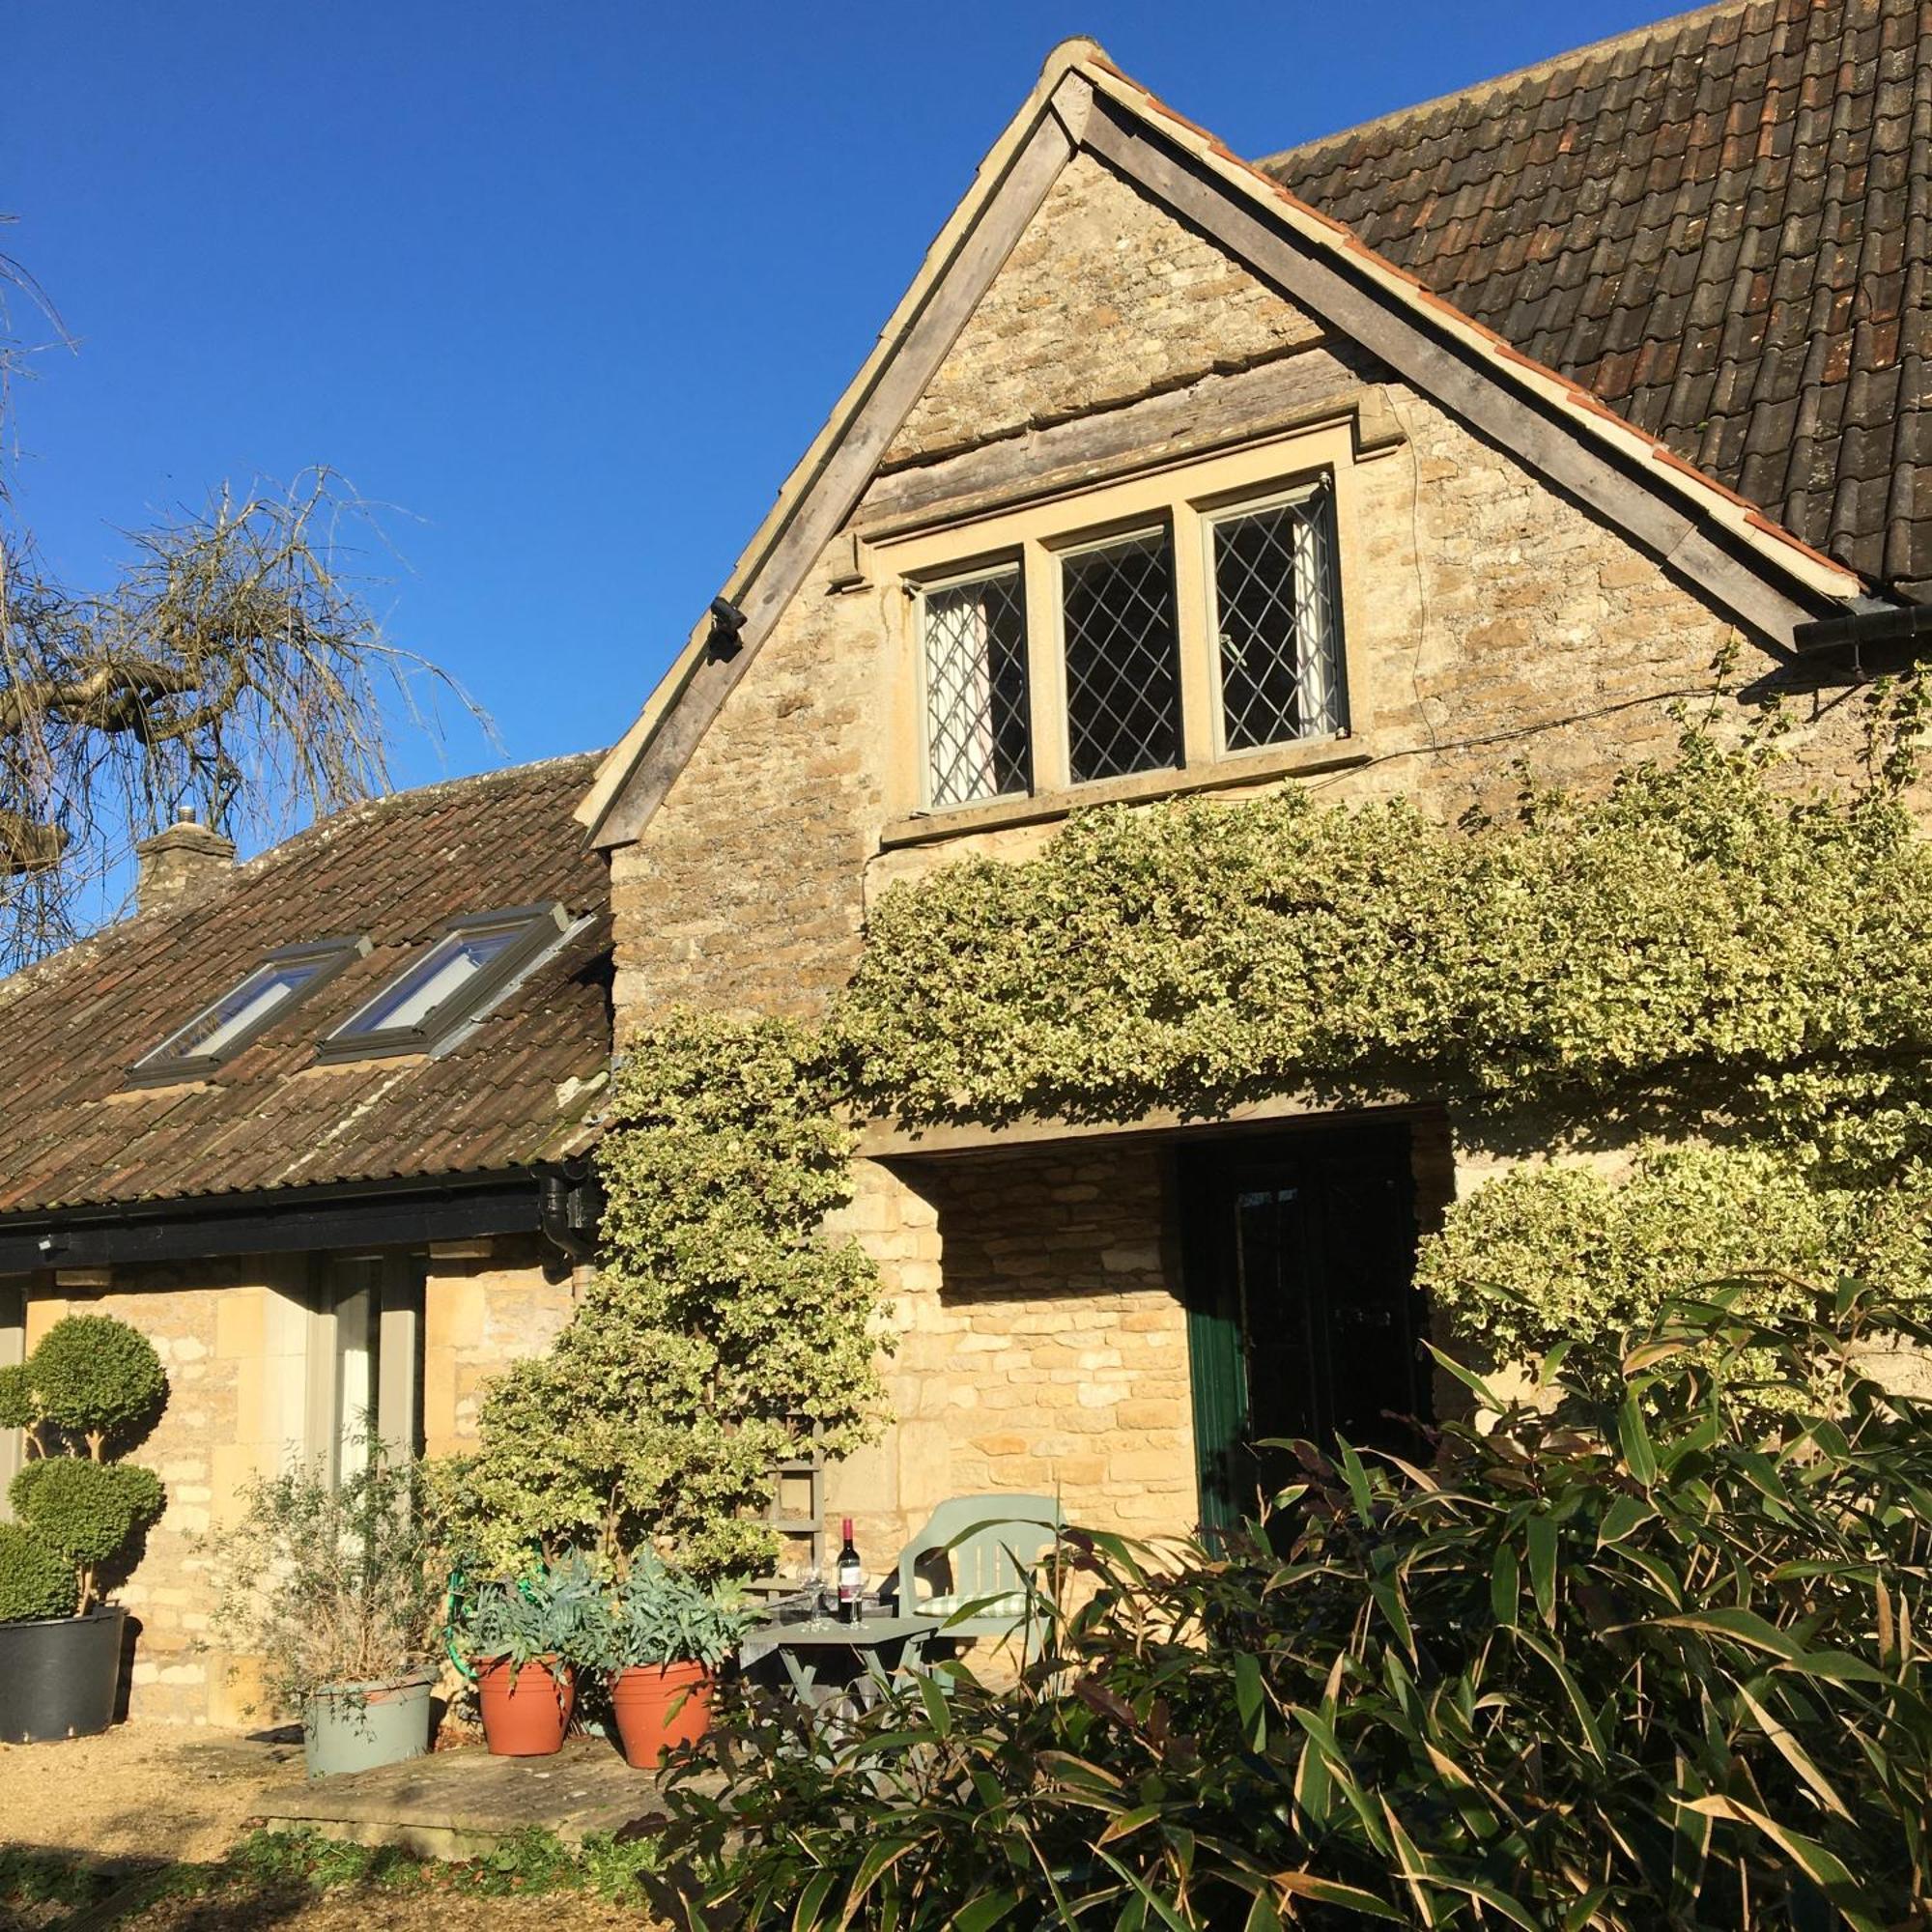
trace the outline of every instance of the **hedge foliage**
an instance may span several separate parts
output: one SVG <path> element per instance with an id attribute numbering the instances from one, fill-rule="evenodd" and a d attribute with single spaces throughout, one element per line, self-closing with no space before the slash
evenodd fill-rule
<path id="1" fill-rule="evenodd" d="M 1674 758 L 1627 769 L 1605 794 L 1577 796 L 1525 783 L 1513 815 L 1449 827 L 1426 819 L 1405 801 L 1323 808 L 1299 789 L 1238 806 L 1202 800 L 1077 814 L 1034 859 L 962 861 L 881 895 L 859 970 L 830 1017 L 821 1049 L 854 1109 L 914 1122 L 1131 1119 L 1158 1108 L 1209 1120 L 1241 1103 L 1296 1091 L 1344 1106 L 1394 1094 L 1448 1104 L 1459 1134 L 1512 1153 L 1555 1152 L 1473 1191 L 1422 1248 L 1422 1281 L 1461 1340 L 1521 1368 L 1561 1337 L 1580 1345 L 1599 1378 L 1614 1377 L 1616 1338 L 1672 1295 L 1723 1273 L 1753 1271 L 1767 1311 L 1781 1305 L 1791 1277 L 1861 1272 L 1903 1298 L 1932 1292 L 1932 854 L 1905 804 L 1926 696 L 1916 685 L 1874 692 L 1866 781 L 1837 796 L 1800 793 L 1781 778 L 1777 722 L 1739 745 L 1687 724 Z M 1626 1165 L 1614 1179 L 1573 1157 L 1605 1149 Z"/>
<path id="2" fill-rule="evenodd" d="M 1452 1425 L 1429 1471 L 1302 1447 L 1303 1471 L 1257 1540 L 1151 1551 L 1119 1537 L 1071 1531 L 1058 1553 L 1063 1599 L 1042 1598 L 1043 1654 L 1018 1689 L 920 1678 L 831 1732 L 781 1700 L 749 1714 L 722 1793 L 692 1763 L 670 1781 L 667 1868 L 646 1884 L 673 1924 L 887 1932 L 1008 1927 L 1514 1926 L 1643 1932 L 1662 1926 L 1883 1927 L 1924 1924 L 1932 1894 L 1932 1691 L 1920 1624 L 1932 1531 L 1932 1407 L 1889 1395 L 1864 1375 L 1868 1350 L 1900 1337 L 1932 1348 L 1932 1333 L 1850 1287 L 1774 1325 L 1747 1319 L 1743 1287 L 1664 1314 L 1624 1361 L 1613 1402 L 1559 1366 L 1545 1387 L 1554 1412 L 1505 1404 L 1493 1432 Z M 1743 1392 L 1757 1363 L 1808 1399 L 1766 1433 Z"/>
<path id="3" fill-rule="evenodd" d="M 480 1453 L 444 1474 L 460 1530 L 486 1570 L 515 1576 L 533 1548 L 552 1555 L 570 1546 L 598 1550 L 616 1566 L 635 1548 L 655 1546 L 701 1574 L 756 1569 L 777 1553 L 765 1518 L 773 1462 L 817 1442 L 830 1456 L 847 1452 L 875 1429 L 881 1404 L 875 1327 L 876 1271 L 855 1243 L 823 1236 L 822 1218 L 849 1198 L 849 1136 L 837 1121 L 806 1031 L 788 1022 L 683 1015 L 633 1041 L 618 1080 L 599 1167 L 609 1195 L 598 1278 L 550 1354 L 516 1366 L 496 1383 L 479 1413 Z"/>
<path id="4" fill-rule="evenodd" d="M 1736 745 L 1688 724 L 1674 758 L 1627 769 L 1605 794 L 1572 795 L 1526 783 L 1513 814 L 1443 827 L 1401 800 L 1326 808 L 1299 789 L 1242 804 L 1199 800 L 1077 813 L 1033 859 L 958 861 L 880 896 L 854 979 L 816 1025 L 676 1015 L 633 1042 L 600 1165 L 611 1196 L 606 1271 L 549 1361 L 513 1371 L 484 1408 L 484 1451 L 466 1474 L 469 1512 L 503 1563 L 531 1546 L 657 1540 L 708 1569 L 760 1562 L 771 1539 L 755 1522 L 767 1466 L 814 1419 L 837 1455 L 877 1421 L 872 1270 L 853 1245 L 821 1238 L 818 1219 L 845 1197 L 846 1119 L 1128 1121 L 1157 1109 L 1210 1120 L 1244 1102 L 1297 1091 L 1345 1106 L 1392 1094 L 1449 1105 L 1460 1132 L 1515 1150 L 1621 1148 L 1632 1164 L 1615 1179 L 1557 1158 L 1475 1191 L 1424 1251 L 1425 1285 L 1463 1337 L 1520 1366 L 1561 1335 L 1579 1342 L 1600 1380 L 1615 1375 L 1615 1337 L 1715 1271 L 1757 1270 L 1764 1313 L 1787 1305 L 1789 1277 L 1861 1271 L 1901 1297 L 1932 1288 L 1932 853 L 1904 804 L 1926 696 L 1915 685 L 1874 691 L 1867 781 L 1836 797 L 1797 793 L 1779 777 L 1776 723 Z M 1664 1128 L 1706 1149 L 1673 1155 L 1642 1141 Z"/>

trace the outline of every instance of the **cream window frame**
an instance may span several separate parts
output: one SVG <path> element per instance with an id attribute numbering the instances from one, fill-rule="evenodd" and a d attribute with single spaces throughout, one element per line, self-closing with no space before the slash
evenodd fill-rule
<path id="1" fill-rule="evenodd" d="M 25 1357 L 26 1282 L 0 1280 L 0 1367 L 17 1366 Z M 13 1512 L 7 1495 L 12 1482 L 24 1461 L 24 1432 L 17 1429 L 0 1430 L 0 1521 L 12 1520 Z"/>
<path id="2" fill-rule="evenodd" d="M 1022 615 L 1026 630 L 1028 771 L 1034 789 L 1037 784 L 1034 739 L 1032 617 L 1026 604 L 1026 571 L 1023 558 L 1017 554 L 976 557 L 955 568 L 907 582 L 913 601 L 911 626 L 913 640 L 914 700 L 919 737 L 919 810 L 935 812 L 989 807 L 1033 797 L 1033 790 L 1019 789 L 987 794 L 979 798 L 936 804 L 932 800 L 933 782 L 931 748 L 928 733 L 930 693 L 927 638 L 927 602 L 930 596 L 1003 575 L 1012 575 L 1020 583 Z"/>
<path id="3" fill-rule="evenodd" d="M 1360 729 L 1360 688 L 1349 663 L 1358 545 L 1352 430 L 1337 421 L 1208 459 L 1182 461 L 1092 489 L 1058 492 L 1022 505 L 979 512 L 874 541 L 867 547 L 878 572 L 899 583 L 898 688 L 910 700 L 899 704 L 887 810 L 934 834 L 954 820 L 963 832 L 1041 809 L 1187 789 L 1206 775 L 1256 774 L 1347 741 Z M 1332 492 L 1338 629 L 1334 668 L 1342 695 L 1343 729 L 1233 753 L 1225 751 L 1211 562 L 1212 524 L 1234 513 L 1293 501 L 1326 483 Z M 1059 558 L 1157 526 L 1167 528 L 1174 582 L 1181 737 L 1179 761 L 1172 768 L 1074 782 L 1070 776 Z M 1031 792 L 944 806 L 930 804 L 922 613 L 924 593 L 1016 560 L 1020 567 L 1026 617 Z"/>
<path id="4" fill-rule="evenodd" d="M 424 1304 L 424 1272 L 419 1256 L 388 1250 L 381 1253 L 318 1256 L 309 1298 L 305 1407 L 304 1456 L 333 1486 L 347 1474 L 344 1452 L 354 1417 L 343 1413 L 339 1375 L 341 1346 L 339 1311 L 365 1296 L 374 1300 L 379 1346 L 369 1415 L 377 1438 L 391 1457 L 409 1457 L 421 1446 L 423 1415 L 420 1342 Z"/>

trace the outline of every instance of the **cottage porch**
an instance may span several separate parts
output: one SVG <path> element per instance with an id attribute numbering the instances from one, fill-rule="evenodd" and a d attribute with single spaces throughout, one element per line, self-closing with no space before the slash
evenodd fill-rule
<path id="1" fill-rule="evenodd" d="M 1155 1120 L 1128 1128 L 1038 1123 L 868 1137 L 849 1221 L 895 1294 L 898 1345 L 888 1369 L 895 1421 L 883 1443 L 826 1472 L 827 1517 L 854 1516 L 869 1569 L 881 1568 L 945 1496 L 980 1492 L 1057 1495 L 1068 1520 L 1155 1537 L 1232 1520 L 1264 1479 L 1246 1446 L 1255 1436 L 1342 1434 L 1372 1443 L 1390 1432 L 1382 1411 L 1427 1415 L 1435 1394 L 1421 1342 L 1429 1320 L 1411 1285 L 1415 1243 L 1454 1193 L 1448 1124 L 1440 1111 L 1394 1105 L 1343 1116 L 1273 1109 L 1208 1125 Z"/>

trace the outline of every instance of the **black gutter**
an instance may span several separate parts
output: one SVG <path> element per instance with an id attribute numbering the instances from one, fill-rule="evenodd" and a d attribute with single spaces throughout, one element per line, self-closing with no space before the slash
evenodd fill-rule
<path id="1" fill-rule="evenodd" d="M 1856 668 L 1862 647 L 1907 643 L 1923 637 L 1932 637 L 1932 604 L 1879 607 L 1800 624 L 1792 631 L 1794 648 L 1801 657 L 1810 657 L 1849 648 Z"/>
<path id="2" fill-rule="evenodd" d="M 0 1216 L 0 1275 L 54 1268 L 185 1261 L 243 1254 L 319 1251 L 372 1245 L 422 1245 L 432 1241 L 545 1231 L 544 1192 L 548 1171 L 519 1170 L 468 1179 L 374 1182 L 84 1207 Z M 552 1218 L 578 1237 L 563 1251 L 571 1261 L 595 1221 L 586 1204 L 573 1212 L 553 1193 Z M 586 1185 L 578 1175 L 556 1177 L 566 1197 Z"/>

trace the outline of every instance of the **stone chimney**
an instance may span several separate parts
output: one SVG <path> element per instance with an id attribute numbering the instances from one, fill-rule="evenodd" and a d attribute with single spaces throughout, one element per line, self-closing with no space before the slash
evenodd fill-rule
<path id="1" fill-rule="evenodd" d="M 197 823 L 192 807 L 183 807 L 174 825 L 135 846 L 139 867 L 135 901 L 139 913 L 185 907 L 206 895 L 233 868 L 236 848 L 230 839 Z"/>

